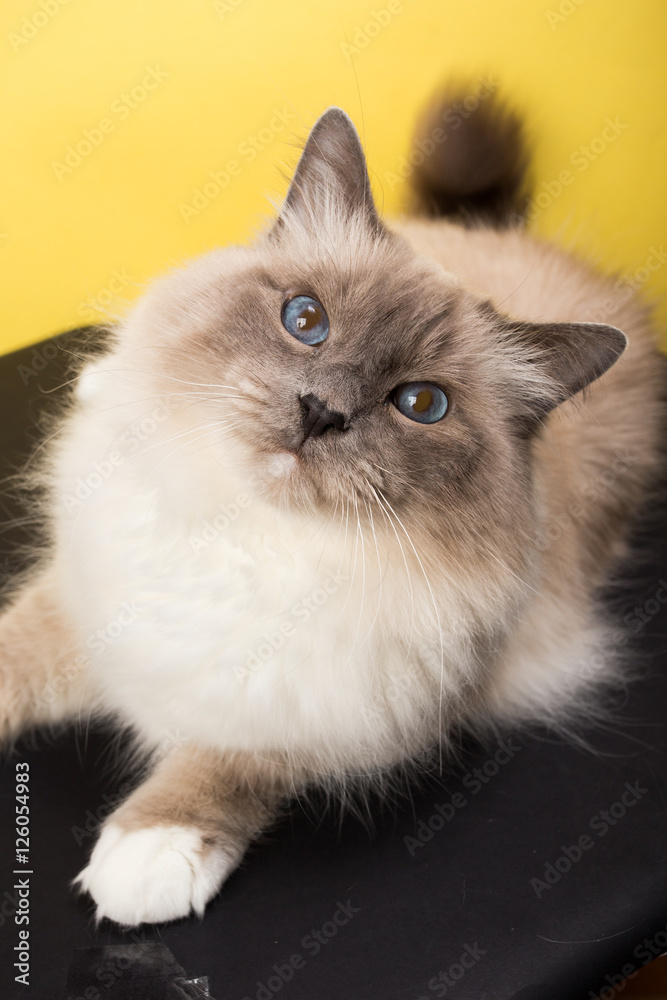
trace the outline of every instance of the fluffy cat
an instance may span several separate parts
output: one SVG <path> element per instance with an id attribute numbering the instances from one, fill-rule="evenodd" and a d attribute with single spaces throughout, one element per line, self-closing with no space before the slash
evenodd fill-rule
<path id="1" fill-rule="evenodd" d="M 329 108 L 310 133 L 279 218 L 253 245 L 216 250 L 158 281 L 115 331 L 109 351 L 84 367 L 43 471 L 50 544 L 0 618 L 0 731 L 8 740 L 26 726 L 98 714 L 129 728 L 153 762 L 147 777 L 106 821 L 78 884 L 94 897 L 98 915 L 129 926 L 199 914 L 289 797 L 319 783 L 334 788 L 383 775 L 426 754 L 463 726 L 561 720 L 594 704 L 601 685 L 623 671 L 608 651 L 612 631 L 594 596 L 624 548 L 628 525 L 657 468 L 663 382 L 648 311 L 578 260 L 506 223 L 523 205 L 523 147 L 518 122 L 489 100 L 455 128 L 442 104 L 423 127 L 441 124 L 443 136 L 412 178 L 426 211 L 460 217 L 464 224 L 422 217 L 389 225 L 377 216 L 359 138 L 344 111 Z"/>

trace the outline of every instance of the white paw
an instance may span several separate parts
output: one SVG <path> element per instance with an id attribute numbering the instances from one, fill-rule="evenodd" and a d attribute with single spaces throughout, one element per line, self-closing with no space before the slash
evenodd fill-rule
<path id="1" fill-rule="evenodd" d="M 174 826 L 155 826 L 128 832 L 117 823 L 109 822 L 103 828 L 88 865 L 73 883 L 90 893 L 97 905 L 97 919 L 105 917 L 125 926 L 169 921 L 187 916 L 192 910 L 201 916 L 208 901 L 216 894 L 224 880 L 238 863 L 238 855 L 204 843 L 201 832 L 194 827 Z"/>

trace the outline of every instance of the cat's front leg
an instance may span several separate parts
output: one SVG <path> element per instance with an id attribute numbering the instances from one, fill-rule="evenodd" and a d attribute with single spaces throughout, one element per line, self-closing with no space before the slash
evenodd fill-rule
<path id="1" fill-rule="evenodd" d="M 73 624 L 68 619 L 61 597 L 63 585 L 52 565 L 39 569 L 15 594 L 0 613 L 0 744 L 14 739 L 26 728 L 41 724 L 55 724 L 94 711 L 96 701 L 89 669 L 90 657 Z"/>
<path id="2" fill-rule="evenodd" d="M 80 874 L 75 883 L 90 894 L 96 903 L 98 920 L 104 917 L 126 926 L 175 920 L 193 912 L 199 915 L 239 863 L 249 844 L 271 824 L 294 779 L 284 764 L 262 760 L 240 753 L 225 756 L 186 744 L 162 759 L 151 775 L 105 822 L 87 867 Z"/>

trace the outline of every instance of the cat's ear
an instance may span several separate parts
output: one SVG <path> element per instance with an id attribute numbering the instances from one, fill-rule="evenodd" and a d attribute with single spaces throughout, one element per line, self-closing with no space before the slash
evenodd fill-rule
<path id="1" fill-rule="evenodd" d="M 298 219 L 306 228 L 320 224 L 333 206 L 341 216 L 360 216 L 374 229 L 382 229 L 372 197 L 364 153 L 356 129 L 347 114 L 338 107 L 330 107 L 318 120 L 311 131 L 289 188 L 280 216 L 273 229 L 273 234 L 279 234 L 287 217 Z"/>
<path id="2" fill-rule="evenodd" d="M 627 338 L 617 327 L 596 323 L 534 323 L 505 320 L 503 324 L 503 335 L 511 338 L 514 356 L 522 369 L 521 382 L 524 410 L 520 417 L 529 424 L 538 422 L 552 410 L 599 378 L 619 359 L 627 344 Z"/>

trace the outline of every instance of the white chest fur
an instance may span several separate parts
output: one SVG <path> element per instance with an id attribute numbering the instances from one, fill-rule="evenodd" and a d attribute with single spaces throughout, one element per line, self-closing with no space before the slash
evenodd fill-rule
<path id="1" fill-rule="evenodd" d="M 222 462 L 211 462 L 210 452 L 185 448 L 178 454 L 167 440 L 168 419 L 138 446 L 115 447 L 126 432 L 127 416 L 109 418 L 110 409 L 103 407 L 75 421 L 61 451 L 57 486 L 61 498 L 57 548 L 71 613 L 77 622 L 105 705 L 134 727 L 149 744 L 189 738 L 224 749 L 282 750 L 381 761 L 403 749 L 436 713 L 442 684 L 457 688 L 460 651 L 452 642 L 442 654 L 441 630 L 428 589 L 419 578 L 408 581 L 406 563 L 385 551 L 377 536 L 361 530 L 352 512 L 328 520 L 276 510 L 258 496 Z"/>

